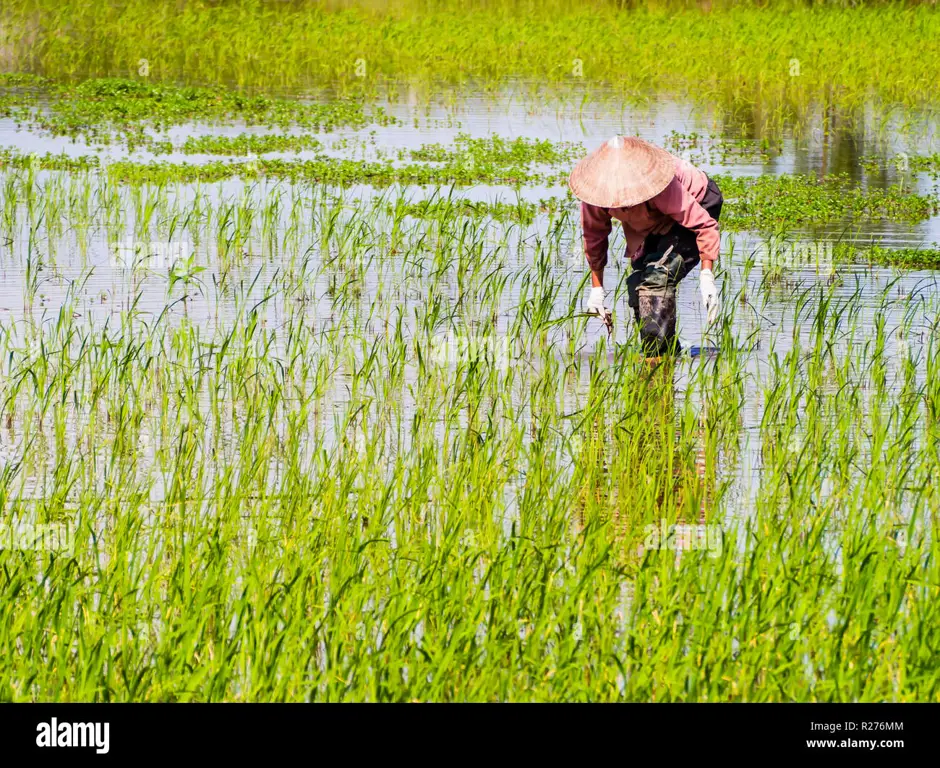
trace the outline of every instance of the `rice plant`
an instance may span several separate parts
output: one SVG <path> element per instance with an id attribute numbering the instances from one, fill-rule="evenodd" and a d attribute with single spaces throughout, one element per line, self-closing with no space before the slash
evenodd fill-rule
<path id="1" fill-rule="evenodd" d="M 715 4 L 711 11 L 677 2 L 532 6 L 523 23 L 516 3 L 431 2 L 415 22 L 411 0 L 370 9 L 359 3 L 179 3 L 78 3 L 16 0 L 0 14 L 0 118 L 15 144 L 0 153 L 0 700 L 32 701 L 938 701 L 940 392 L 937 244 L 920 235 L 937 224 L 936 147 L 924 140 L 909 156 L 888 145 L 844 171 L 789 162 L 809 115 L 822 114 L 824 146 L 835 123 L 863 113 L 879 136 L 919 119 L 931 123 L 937 15 L 927 5 Z M 723 190 L 720 318 L 706 328 L 694 286 L 679 286 L 681 355 L 648 360 L 626 304 L 626 266 L 612 259 L 608 274 L 615 324 L 610 334 L 582 309 L 586 279 L 577 206 L 563 182 L 582 141 L 467 128 L 458 122 L 467 92 L 485 99 L 510 86 L 526 114 L 573 110 L 589 121 L 601 92 L 619 106 L 685 97 L 712 121 L 666 132 L 669 149 L 721 168 L 713 173 Z M 433 115 L 420 89 L 444 82 L 449 109 Z M 19 137 L 79 143 L 40 154 L 20 146 Z M 572 60 L 580 59 L 585 79 L 570 86 Z M 623 38 L 626 20 L 643 33 Z"/>

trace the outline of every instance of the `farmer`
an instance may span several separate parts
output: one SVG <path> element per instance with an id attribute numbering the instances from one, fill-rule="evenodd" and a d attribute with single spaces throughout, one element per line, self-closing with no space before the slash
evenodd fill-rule
<path id="1" fill-rule="evenodd" d="M 719 217 L 723 201 L 719 188 L 705 173 L 684 160 L 638 138 L 616 136 L 578 162 L 569 179 L 570 188 L 580 201 L 585 253 L 593 281 L 587 308 L 611 325 L 610 311 L 605 305 L 603 274 L 608 258 L 608 239 L 614 218 L 621 222 L 626 239 L 626 255 L 631 258 L 632 271 L 627 281 L 628 302 L 634 312 L 645 348 L 651 355 L 679 350 L 675 335 L 675 287 L 700 262 L 700 289 L 709 324 L 716 319 L 719 309 L 719 299 L 712 267 L 719 254 Z"/>

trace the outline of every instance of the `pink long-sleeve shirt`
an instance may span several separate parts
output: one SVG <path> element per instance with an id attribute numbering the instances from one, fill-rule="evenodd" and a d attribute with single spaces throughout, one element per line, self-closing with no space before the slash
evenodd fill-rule
<path id="1" fill-rule="evenodd" d="M 666 234 L 675 222 L 694 232 L 701 259 L 717 260 L 720 242 L 718 223 L 700 204 L 704 197 L 708 181 L 706 174 L 683 159 L 676 157 L 676 174 L 664 190 L 647 202 L 627 208 L 605 208 L 581 202 L 581 216 L 585 253 L 591 270 L 599 270 L 607 264 L 608 238 L 612 230 L 612 218 L 621 221 L 627 244 L 626 255 L 636 261 L 642 254 L 642 246 L 647 234 Z"/>

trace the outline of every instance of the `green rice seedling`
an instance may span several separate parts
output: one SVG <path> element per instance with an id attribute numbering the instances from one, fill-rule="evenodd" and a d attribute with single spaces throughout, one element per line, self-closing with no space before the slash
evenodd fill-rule
<path id="1" fill-rule="evenodd" d="M 340 126 L 361 127 L 374 121 L 387 126 L 395 121 L 377 107 L 372 117 L 367 117 L 361 103 L 338 100 L 322 104 L 307 104 L 291 99 L 274 99 L 263 96 L 250 97 L 225 88 L 179 87 L 121 78 L 92 78 L 77 84 L 44 82 L 45 105 L 43 109 L 26 106 L 20 108 L 16 118 L 36 129 L 52 134 L 83 138 L 90 143 L 107 144 L 117 138 L 125 140 L 131 148 L 152 146 L 159 151 L 166 151 L 165 141 L 154 144 L 146 129 L 162 130 L 191 121 L 217 121 L 238 119 L 250 124 L 283 127 L 295 126 L 310 130 L 330 130 Z M 264 138 L 232 139 L 235 149 L 263 145 Z M 211 147 L 213 139 L 194 140 L 197 146 Z M 266 140 L 283 146 L 288 140 L 282 137 Z M 303 144 L 303 138 L 294 138 L 293 144 Z M 225 140 L 217 139 L 216 146 Z"/>
<path id="2" fill-rule="evenodd" d="M 940 263 L 940 249 L 934 248 L 887 248 L 877 245 L 872 245 L 861 247 L 856 245 L 840 244 L 833 251 L 834 258 L 841 261 L 858 262 L 893 266 L 906 269 L 936 269 Z"/>
<path id="3" fill-rule="evenodd" d="M 84 73 L 124 78 L 135 76 L 138 90 L 106 81 L 100 88 L 117 105 L 131 104 L 152 81 L 233 84 L 243 89 L 328 88 L 342 95 L 399 95 L 406 90 L 418 98 L 435 91 L 452 100 L 459 89 L 495 93 L 513 79 L 523 81 L 528 103 L 560 98 L 548 89 L 560 90 L 575 110 L 596 99 L 641 105 L 665 94 L 690 97 L 704 108 L 738 122 L 778 128 L 794 118 L 807 122 L 821 105 L 862 120 L 868 102 L 917 108 L 936 101 L 927 73 L 936 57 L 937 21 L 929 3 L 881 4 L 864 8 L 787 2 L 767 9 L 750 3 L 714 3 L 706 9 L 670 0 L 639 6 L 592 2 L 575 7 L 553 2 L 521 16 L 514 4 L 495 0 L 473 6 L 448 0 L 427 4 L 404 0 L 380 8 L 354 1 L 328 7 L 312 2 L 273 4 L 256 0 L 240 0 L 223 9 L 193 5 L 171 11 L 156 1 L 91 8 L 79 3 L 17 0 L 3 9 L 4 46 L 15 69 L 32 69 L 60 81 Z M 628 45 L 617 31 L 626 27 L 645 31 Z M 663 57 L 660 52 L 674 48 L 684 50 L 683 57 Z M 611 18 L 611 25 L 598 29 L 597 18 Z M 629 56 L 636 63 L 626 71 L 620 64 Z"/>
<path id="4" fill-rule="evenodd" d="M 187 154 L 239 155 L 257 155 L 276 152 L 293 152 L 317 150 L 321 148 L 321 143 L 312 136 L 298 135 L 282 135 L 276 134 L 264 135 L 244 133 L 235 136 L 210 136 L 188 137 L 180 147 L 180 151 Z"/>
<path id="5" fill-rule="evenodd" d="M 3 268 L 25 276 L 3 295 L 16 309 L 0 313 L 0 456 L 3 525 L 48 524 L 70 534 L 68 547 L 5 546 L 0 553 L 0 696 L 6 700 L 287 701 L 898 701 L 938 699 L 940 679 L 931 646 L 938 620 L 937 520 L 937 305 L 931 274 L 905 272 L 904 266 L 930 267 L 929 255 L 850 247 L 806 232 L 817 226 L 923 222 L 936 213 L 936 196 L 901 186 L 876 189 L 843 176 L 720 177 L 728 202 L 720 271 L 724 302 L 716 325 L 700 328 L 694 287 L 680 286 L 682 341 L 718 346 L 718 353 L 650 362 L 642 355 L 623 300 L 627 268 L 612 262 L 609 277 L 618 324 L 611 337 L 581 311 L 585 282 L 575 201 L 527 188 L 555 177 L 569 159 L 559 144 L 490 138 L 424 146 L 400 168 L 390 158 L 239 163 L 86 163 L 4 155 Z M 76 110 L 108 124 L 121 103 L 140 117 L 164 96 L 166 122 L 183 116 L 182 92 L 97 84 L 80 92 L 109 102 Z M 128 270 L 106 260 L 128 232 L 135 245 L 184 240 L 188 249 L 164 269 Z M 49 44 L 36 52 L 50 69 L 72 59 Z M 484 182 L 524 187 L 490 193 L 463 187 Z M 205 116 L 218 117 L 201 89 L 191 97 Z M 831 281 L 825 260 L 839 256 L 840 275 Z M 876 268 L 879 257 L 899 259 L 896 271 Z M 79 24 L 112 12 L 89 7 Z"/>
<path id="6" fill-rule="evenodd" d="M 74 392 L 80 439 L 108 456 L 111 478 L 126 485 L 153 460 L 153 478 L 109 508 L 83 460 L 72 491 L 84 499 L 79 530 L 97 534 L 74 555 L 89 561 L 95 591 L 58 576 L 73 560 L 47 555 L 45 583 L 55 596 L 87 603 L 94 594 L 125 595 L 124 601 L 99 600 L 93 626 L 73 613 L 43 611 L 31 582 L 6 576 L 13 616 L 33 604 L 22 650 L 4 658 L 7 695 L 28 698 L 17 682 L 40 648 L 65 668 L 43 666 L 34 680 L 42 695 L 62 698 L 468 700 L 533 698 L 790 699 L 900 698 L 929 695 L 936 677 L 912 655 L 873 653 L 886 631 L 914 651 L 918 636 L 899 624 L 931 622 L 929 593 L 892 591 L 893 578 L 924 562 L 933 545 L 916 535 L 903 548 L 882 542 L 882 523 L 861 512 L 890 492 L 906 497 L 896 480 L 916 398 L 892 405 L 879 367 L 885 347 L 859 348 L 840 365 L 838 402 L 826 374 L 837 320 L 847 314 L 826 294 L 793 310 L 812 315 L 807 349 L 798 330 L 780 368 L 759 375 L 768 399 L 760 440 L 767 448 L 761 492 L 740 540 L 726 518 L 734 495 L 700 478 L 694 461 L 702 429 L 694 403 L 673 388 L 679 362 L 652 371 L 629 355 L 612 366 L 596 361 L 568 387 L 580 364 L 536 329 L 559 288 L 547 263 L 536 258 L 520 295 L 521 334 L 513 348 L 529 364 L 503 367 L 486 354 L 441 363 L 429 344 L 442 313 L 436 306 L 418 313 L 426 351 L 406 340 L 403 313 L 384 334 L 367 339 L 354 302 L 342 305 L 343 334 L 319 332 L 303 320 L 303 305 L 287 302 L 282 332 L 263 325 L 258 299 L 302 288 L 276 279 L 257 298 L 237 297 L 232 320 L 209 337 L 165 312 L 155 325 L 129 314 L 118 331 L 79 332 L 72 311 L 63 312 L 57 330 L 37 326 L 41 345 L 70 354 L 67 366 L 48 354 L 24 357 L 5 334 L 12 382 L 27 414 Z M 876 479 L 850 472 L 828 501 L 811 502 L 823 471 L 859 449 L 870 445 Z M 737 382 L 753 348 L 696 370 L 712 404 L 729 401 L 721 381 Z M 683 549 L 648 530 L 718 524 L 721 548 Z M 485 269 L 462 268 L 463 296 L 479 281 L 485 307 L 506 299 L 489 277 L 504 258 L 495 253 Z M 899 417 L 871 422 L 862 410 L 843 410 L 840 399 L 873 384 L 886 416 L 895 406 Z M 710 408 L 712 460 L 738 432 L 735 414 Z M 97 655 L 76 654 L 30 629 L 37 624 L 77 632 L 80 647 L 96 637 Z M 52 467 L 76 461 L 60 413 Z M 363 230 L 354 222 L 335 224 L 349 259 Z M 439 232 L 464 253 L 479 247 L 462 229 Z M 836 560 L 825 544 L 835 515 L 844 555 Z M 6 553 L 8 575 L 34 567 L 19 553 Z M 569 467 L 558 449 L 575 435 L 582 440 Z M 843 437 L 834 442 L 819 439 L 833 418 Z M 347 372 L 341 401 L 331 400 L 340 367 Z M 907 513 L 916 521 L 926 497 L 913 496 Z M 263 634 L 272 605 L 277 605 L 275 634 Z M 124 552 L 119 570 L 95 565 L 118 554 Z M 119 402 L 138 402 L 139 423 Z M 433 268 L 460 270 L 459 260 Z M 71 389 L 85 377 L 96 386 Z"/>
<path id="7" fill-rule="evenodd" d="M 741 228 L 768 231 L 785 231 L 838 220 L 845 221 L 888 219 L 911 222 L 925 219 L 937 213 L 936 197 L 912 193 L 899 184 L 883 189 L 867 189 L 852 183 L 845 174 L 835 174 L 819 179 L 801 175 L 783 176 L 762 176 L 750 179 L 719 175 L 715 178 L 729 202 L 727 218 L 722 213 L 722 225 L 731 229 Z"/>
<path id="8" fill-rule="evenodd" d="M 498 167 L 516 167 L 527 168 L 533 165 L 558 166 L 569 166 L 586 153 L 583 145 L 569 142 L 557 144 L 547 140 L 533 140 L 522 137 L 510 140 L 497 136 L 484 139 L 476 139 L 467 134 L 457 134 L 452 147 L 447 147 L 441 144 L 424 145 L 420 148 L 408 152 L 410 159 L 417 161 L 429 161 L 447 164 L 491 165 Z"/>

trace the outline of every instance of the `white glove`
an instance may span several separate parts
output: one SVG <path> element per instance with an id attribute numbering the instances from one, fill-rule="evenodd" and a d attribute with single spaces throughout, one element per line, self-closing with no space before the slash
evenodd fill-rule
<path id="1" fill-rule="evenodd" d="M 717 319 L 720 307 L 718 292 L 713 272 L 709 269 L 702 269 L 700 276 L 700 286 L 702 299 L 707 315 L 707 323 L 711 324 Z"/>
<path id="2" fill-rule="evenodd" d="M 610 310 L 606 308 L 604 304 L 605 294 L 603 287 L 593 287 L 590 292 L 587 306 L 588 312 L 593 313 L 598 315 L 606 322 L 610 315 Z"/>

